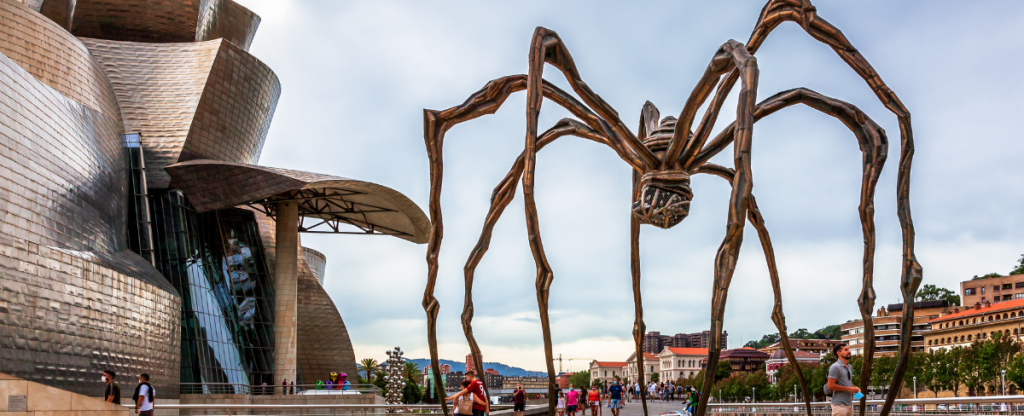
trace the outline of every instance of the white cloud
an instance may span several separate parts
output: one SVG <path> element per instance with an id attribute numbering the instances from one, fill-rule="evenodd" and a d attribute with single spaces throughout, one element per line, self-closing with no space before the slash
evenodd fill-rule
<path id="1" fill-rule="evenodd" d="M 677 114 L 716 48 L 729 38 L 745 41 L 764 3 L 654 2 L 641 7 L 627 2 L 428 3 L 241 0 L 264 19 L 251 51 L 279 74 L 283 90 L 261 163 L 375 181 L 405 192 L 425 210 L 428 196 L 428 169 L 422 137 L 422 109 L 455 106 L 491 79 L 526 71 L 529 37 L 538 24 L 559 31 L 589 85 L 617 109 L 627 125 L 634 127 L 644 100 L 655 102 L 665 116 Z M 1024 24 L 1024 4 L 1009 2 L 982 8 L 960 3 L 820 2 L 818 13 L 843 30 L 912 111 L 916 143 L 911 199 L 917 234 L 917 251 L 927 282 L 958 290 L 958 282 L 976 274 L 1007 271 L 1024 248 L 1020 158 L 1024 145 L 1014 124 L 1024 110 L 1024 81 L 1005 70 L 1022 66 L 1024 44 L 1011 42 Z M 857 210 L 861 157 L 854 138 L 839 122 L 806 108 L 792 108 L 761 121 L 754 130 L 754 188 L 777 252 L 790 328 L 816 328 L 856 318 L 863 244 Z M 628 260 L 629 170 L 608 148 L 569 138 L 545 149 L 539 156 L 537 193 L 543 239 L 556 277 L 550 300 L 555 354 L 618 360 L 631 351 L 632 297 Z M 425 318 L 420 303 L 425 280 L 424 247 L 395 239 L 305 235 L 304 242 L 328 255 L 327 288 L 346 321 L 358 356 L 382 356 L 384 350 L 399 344 L 413 356 L 426 356 Z M 460 359 L 468 352 L 459 320 L 463 297 L 462 266 L 479 233 L 492 191 L 523 147 L 525 101 L 520 92 L 497 113 L 456 127 L 447 137 L 444 192 L 445 238 L 436 295 L 441 303 L 439 336 L 442 357 Z M 895 213 L 895 174 L 899 156 L 898 125 L 867 86 L 830 50 L 790 23 L 780 26 L 758 52 L 760 98 L 800 85 L 856 104 L 888 131 L 891 152 L 876 195 L 878 242 L 874 281 L 880 305 L 899 301 L 900 230 Z M 643 228 L 643 291 L 647 329 L 668 333 L 700 331 L 708 326 L 713 257 L 724 233 L 728 187 L 721 179 L 697 176 L 691 217 L 671 231 Z M 526 237 L 521 194 L 496 226 L 489 254 L 480 265 L 474 289 L 477 335 L 487 359 L 539 370 L 544 367 L 534 285 L 535 272 Z M 749 226 L 725 317 L 732 345 L 775 331 L 770 320 L 771 290 L 756 234 Z M 546 102 L 540 123 L 544 128 L 567 114 Z M 729 99 L 716 130 L 725 126 L 735 113 L 735 97 Z M 567 88 L 560 74 L 548 67 L 547 79 Z M 714 161 L 732 165 L 728 150 Z"/>

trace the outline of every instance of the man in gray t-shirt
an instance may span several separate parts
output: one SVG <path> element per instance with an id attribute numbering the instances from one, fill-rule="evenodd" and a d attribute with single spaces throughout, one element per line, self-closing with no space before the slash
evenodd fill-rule
<path id="1" fill-rule="evenodd" d="M 848 362 L 852 355 L 848 347 L 842 343 L 833 347 L 833 352 L 838 358 L 837 362 L 833 363 L 828 372 L 828 388 L 833 392 L 832 401 L 832 416 L 852 416 L 853 412 L 853 395 L 861 390 L 852 384 L 852 368 Z"/>

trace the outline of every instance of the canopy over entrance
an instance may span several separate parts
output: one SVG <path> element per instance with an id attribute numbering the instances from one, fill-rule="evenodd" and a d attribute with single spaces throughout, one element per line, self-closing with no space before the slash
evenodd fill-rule
<path id="1" fill-rule="evenodd" d="M 278 203 L 293 202 L 298 203 L 299 217 L 298 232 L 367 234 L 390 235 L 420 244 L 426 243 L 430 230 L 429 221 L 421 209 L 404 195 L 388 187 L 368 182 L 306 172 L 212 160 L 198 159 L 171 165 L 165 168 L 172 178 L 171 187 L 181 189 L 197 211 L 203 212 L 243 205 L 248 205 L 276 219 Z M 347 225 L 360 230 L 353 232 Z"/>

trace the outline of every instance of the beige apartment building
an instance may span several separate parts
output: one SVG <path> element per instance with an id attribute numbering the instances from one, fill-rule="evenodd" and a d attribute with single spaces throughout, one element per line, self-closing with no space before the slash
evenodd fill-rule
<path id="1" fill-rule="evenodd" d="M 946 349 L 958 346 L 968 346 L 973 342 L 979 339 L 988 339 L 1000 333 L 1009 335 L 1021 340 L 1024 321 L 1024 299 L 1016 299 L 995 304 L 987 302 L 981 304 L 977 303 L 972 307 L 954 308 L 953 313 L 944 315 L 930 321 L 931 330 L 925 336 L 926 347 L 930 350 L 937 349 Z"/>
<path id="2" fill-rule="evenodd" d="M 686 378 L 694 376 L 702 369 L 701 362 L 708 357 L 708 348 L 687 348 L 665 347 L 659 355 L 660 367 L 659 376 L 661 381 L 672 381 L 682 378 Z"/>
<path id="3" fill-rule="evenodd" d="M 794 351 L 802 351 L 811 352 L 819 354 L 826 354 L 832 351 L 833 346 L 844 342 L 842 340 L 820 339 L 789 339 L 790 348 Z M 766 347 L 758 349 L 758 351 L 771 355 L 778 351 L 783 350 L 783 343 L 780 341 Z"/>
<path id="4" fill-rule="evenodd" d="M 643 383 L 651 382 L 651 375 L 660 372 L 660 361 L 658 355 L 644 352 L 643 355 L 643 359 L 640 365 L 644 365 L 644 378 Z M 629 357 L 624 368 L 624 379 L 632 383 L 638 382 L 638 374 L 637 364 L 638 362 L 635 351 Z"/>
<path id="5" fill-rule="evenodd" d="M 960 283 L 962 305 L 970 307 L 976 304 L 981 304 L 987 301 L 994 304 L 1015 299 L 1020 299 L 1024 298 L 1024 275 L 1011 275 L 1006 276 L 964 281 Z"/>
<path id="6" fill-rule="evenodd" d="M 886 355 L 894 355 L 898 350 L 901 340 L 902 316 L 903 304 L 892 304 L 879 309 L 872 321 L 875 341 L 875 357 Z M 925 333 L 931 328 L 930 321 L 950 312 L 949 303 L 943 300 L 919 302 L 915 303 L 914 317 L 912 323 L 911 350 L 915 352 L 925 350 Z M 841 324 L 842 341 L 846 343 L 853 354 L 860 355 L 864 354 L 865 333 L 864 321 L 857 320 Z"/>
<path id="7" fill-rule="evenodd" d="M 625 362 L 599 361 L 595 360 L 591 362 L 590 370 L 592 383 L 595 380 L 608 384 L 617 377 L 625 380 L 624 368 L 628 364 Z"/>

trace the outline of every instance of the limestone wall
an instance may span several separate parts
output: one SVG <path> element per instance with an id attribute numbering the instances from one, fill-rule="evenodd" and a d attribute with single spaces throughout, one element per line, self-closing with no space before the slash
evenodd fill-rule
<path id="1" fill-rule="evenodd" d="M 7 416 L 129 416 L 130 409 L 116 404 L 105 402 L 101 399 L 90 397 L 37 383 L 0 373 L 0 415 Z M 18 412 L 11 412 L 12 408 L 10 400 L 14 396 L 26 396 L 26 411 Z"/>

